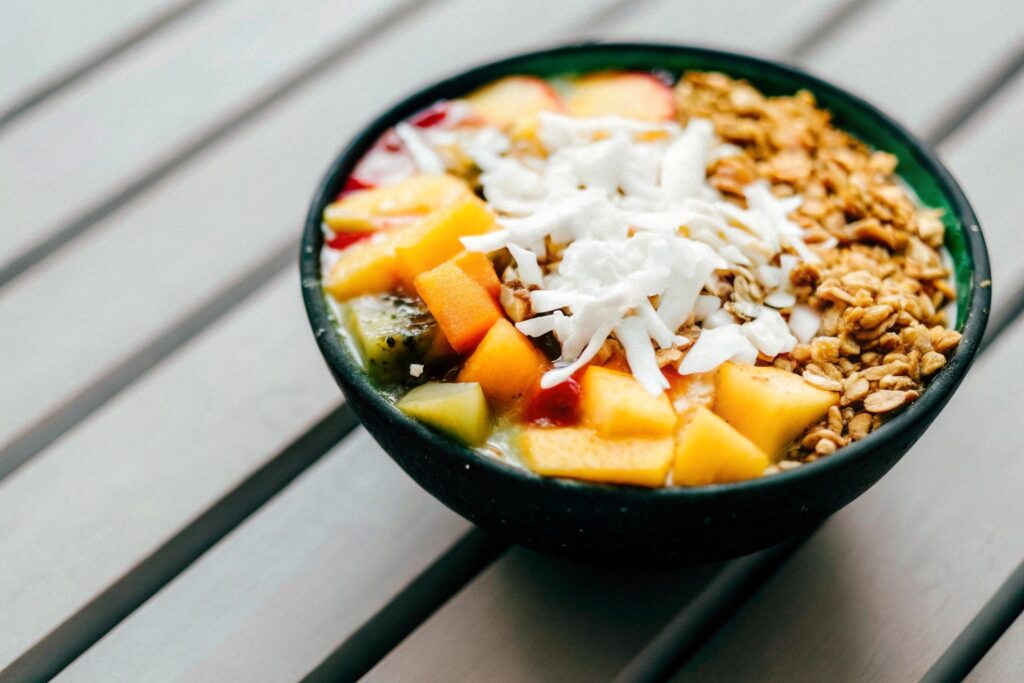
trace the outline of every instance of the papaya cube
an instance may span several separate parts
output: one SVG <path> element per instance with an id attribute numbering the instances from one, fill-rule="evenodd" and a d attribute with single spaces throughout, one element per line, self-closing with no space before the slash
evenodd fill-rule
<path id="1" fill-rule="evenodd" d="M 455 351 L 462 353 L 472 350 L 497 320 L 503 317 L 502 311 L 487 290 L 454 264 L 446 262 L 419 275 L 414 281 L 414 287 L 437 321 L 440 328 L 448 342 Z"/>
<path id="2" fill-rule="evenodd" d="M 397 220 L 411 220 L 453 203 L 459 199 L 471 195 L 471 190 L 464 180 L 449 175 L 415 175 L 392 185 L 353 192 L 325 207 L 323 220 L 333 231 L 362 231 L 375 230 Z"/>
<path id="3" fill-rule="evenodd" d="M 714 411 L 774 459 L 798 436 L 827 413 L 828 409 L 839 402 L 839 393 L 824 390 L 810 384 L 794 373 L 772 367 L 762 367 L 728 362 L 719 367 L 717 378 Z"/>
<path id="4" fill-rule="evenodd" d="M 396 405 L 404 413 L 459 440 L 465 444 L 474 446 L 483 444 L 491 431 L 491 421 L 487 402 L 479 385 L 474 383 L 453 383 L 429 382 L 410 390 Z"/>
<path id="5" fill-rule="evenodd" d="M 533 427 L 522 430 L 519 440 L 521 459 L 531 470 L 541 475 L 568 477 L 597 482 L 654 487 L 663 486 L 673 458 L 673 437 L 608 439 L 602 437 L 594 430 L 582 427 L 550 428 Z"/>
<path id="6" fill-rule="evenodd" d="M 704 406 L 695 408 L 690 418 L 677 433 L 673 472 L 674 485 L 694 486 L 741 481 L 761 476 L 770 463 L 768 456 L 752 442 Z"/>
<path id="7" fill-rule="evenodd" d="M 343 301 L 362 295 L 385 292 L 395 288 L 398 283 L 397 265 L 394 254 L 395 238 L 388 234 L 384 240 L 378 241 L 373 239 L 357 243 L 344 250 L 337 261 L 332 267 L 326 279 L 325 288 L 336 300 Z"/>
<path id="8" fill-rule="evenodd" d="M 400 278 L 408 285 L 421 273 L 437 266 L 464 250 L 459 238 L 488 232 L 493 229 L 495 222 L 494 216 L 483 201 L 471 195 L 427 215 L 414 227 L 410 237 L 397 246 L 395 252 Z"/>
<path id="9" fill-rule="evenodd" d="M 479 382 L 486 397 L 497 404 L 506 404 L 524 395 L 535 387 L 548 364 L 546 357 L 533 344 L 527 337 L 520 332 L 506 319 L 500 318 L 493 325 L 467 360 L 458 376 L 458 382 Z"/>
<path id="10" fill-rule="evenodd" d="M 491 260 L 483 253 L 463 250 L 451 260 L 468 275 L 484 287 L 493 297 L 498 297 L 500 292 L 500 283 Z"/>
<path id="11" fill-rule="evenodd" d="M 584 373 L 581 384 L 581 414 L 584 422 L 604 437 L 612 438 L 634 436 L 658 437 L 671 435 L 678 418 L 665 394 L 656 397 L 647 392 L 631 374 L 599 366 L 590 366 Z"/>

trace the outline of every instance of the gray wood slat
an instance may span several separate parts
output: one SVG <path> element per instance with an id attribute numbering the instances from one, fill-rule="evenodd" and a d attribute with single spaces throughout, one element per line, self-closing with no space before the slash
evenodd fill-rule
<path id="1" fill-rule="evenodd" d="M 1007 0 L 978 0 L 972 3 L 953 0 L 889 0 L 869 3 L 831 36 L 801 57 L 801 63 L 812 71 L 862 94 L 884 110 L 892 114 L 921 136 L 928 137 L 987 74 L 998 70 L 1007 56 L 1019 50 L 1024 33 L 1024 4 Z"/>
<path id="2" fill-rule="evenodd" d="M 334 0 L 304 0 L 282 3 L 271 0 L 221 0 L 211 7 L 182 19 L 86 79 L 65 90 L 4 131 L 0 139 L 0 201 L 8 221 L 0 235 L 0 267 L 55 232 L 73 226 L 77 218 L 114 198 L 150 167 L 172 159 L 225 117 L 236 115 L 333 44 L 357 39 L 365 28 L 403 2 L 399 0 L 365 0 L 340 6 Z"/>
<path id="3" fill-rule="evenodd" d="M 1011 683 L 1024 680 L 1024 617 L 1020 617 L 1014 623 L 1003 635 L 995 645 L 978 664 L 966 679 L 970 683 Z"/>
<path id="4" fill-rule="evenodd" d="M 0 483 L 0 554 L 14 559 L 0 568 L 0 670 L 108 587 L 306 429 L 337 402 L 337 392 L 316 353 L 290 271 L 160 365 L 39 456 Z M 93 262 L 94 281 L 103 280 L 93 300 L 76 288 L 76 301 L 92 300 L 96 312 L 121 304 L 110 281 L 140 283 L 128 300 L 141 307 L 118 329 L 76 329 L 83 343 L 122 344 L 122 335 L 139 340 L 148 315 L 167 315 L 179 292 L 193 292 L 182 308 L 197 304 L 206 277 L 229 283 L 245 265 L 231 259 L 257 259 L 284 245 L 290 255 L 311 189 L 342 139 L 354 131 L 347 117 L 367 116 L 399 91 L 462 64 L 573 30 L 596 5 L 582 0 L 550 6 L 538 0 L 479 15 L 472 0 L 445 3 L 374 40 L 366 50 L 328 73 L 241 138 L 211 152 L 191 174 L 180 174 L 138 208 L 151 213 L 128 217 L 119 236 L 126 239 L 145 226 L 168 228 L 131 243 L 115 242 Z M 136 250 L 121 265 L 129 271 L 115 272 L 103 259 L 125 249 Z M 273 173 L 258 173 L 247 182 L 232 182 L 265 163 L 274 158 Z M 346 122 L 327 117 L 341 98 L 345 101 Z M 168 248 L 150 262 L 155 240 Z M 445 31 L 451 40 L 436 44 L 429 38 Z M 544 7 L 546 22 L 534 21 Z M 78 248 L 106 232 L 88 236 Z M 65 329 L 74 328 L 78 321 L 65 321 Z"/>
<path id="5" fill-rule="evenodd" d="M 395 466 L 362 428 L 354 433 L 131 617 L 130 622 L 116 629 L 61 674 L 60 680 L 297 680 L 328 655 L 341 635 L 352 632 L 419 572 L 426 561 L 438 555 L 470 527 L 466 522 L 429 497 Z M 211 591 L 195 591 L 197 583 L 218 589 Z"/>
<path id="6" fill-rule="evenodd" d="M 881 483 L 838 514 L 795 555 L 678 676 L 676 680 L 728 677 L 798 680 L 832 679 L 905 680 L 922 676 L 1024 557 L 1024 539 L 1019 532 L 1024 516 L 1017 489 L 1024 473 L 1013 444 L 1019 443 L 1016 413 L 995 406 L 1021 406 L 1024 366 L 1018 358 L 1024 330 L 1019 320 L 978 362 L 947 409 L 917 445 Z M 1024 135 L 1020 129 L 1003 125 L 1015 114 L 1024 91 L 1023 79 L 941 150 L 970 191 L 1024 173 L 1024 156 L 991 151 L 1020 148 Z M 1009 216 L 1009 195 L 984 190 L 974 197 L 987 233 L 991 254 L 1016 254 L 1016 259 L 1004 258 L 995 280 L 1024 278 L 1024 261 L 1017 224 L 1002 225 L 998 217 Z"/>
<path id="7" fill-rule="evenodd" d="M 502 624 L 510 619 L 519 624 L 518 611 L 530 613 L 538 607 L 527 600 L 488 603 L 485 596 L 499 588 L 498 582 L 490 576 L 501 571 L 496 566 L 442 609 L 390 655 L 370 675 L 386 681 L 415 665 L 418 677 L 428 680 L 457 679 L 482 680 L 486 676 L 510 680 L 558 680 L 568 674 L 557 665 L 561 653 L 571 650 L 566 641 L 570 639 L 579 652 L 591 653 L 588 645 L 614 627 L 599 620 L 576 620 L 568 636 L 566 625 L 552 615 L 536 621 L 527 635 L 516 636 L 514 625 L 504 632 Z M 899 24 L 908 7 L 899 3 L 888 3 L 869 25 L 861 23 L 861 33 L 869 30 L 880 35 L 858 37 L 843 26 L 837 32 L 845 37 L 819 44 L 800 57 L 802 62 L 827 76 L 832 73 L 816 66 L 823 61 L 841 76 L 872 68 L 871 56 L 858 57 L 851 46 L 859 41 L 886 51 L 885 42 L 909 31 Z M 955 87 L 936 92 L 921 92 L 921 99 L 898 103 L 907 109 L 896 114 L 925 126 L 934 111 L 943 109 L 957 96 Z M 629 660 L 608 655 L 607 648 L 597 647 L 605 656 L 567 657 L 575 667 L 571 670 L 582 680 L 613 675 Z M 920 44 L 914 54 L 906 56 L 914 62 L 903 71 L 926 71 L 930 60 L 945 47 L 935 44 Z M 713 672 L 725 679 L 732 673 L 726 665 L 738 659 L 730 641 L 725 639 L 722 651 L 723 669 Z M 784 620 L 776 620 L 772 626 L 781 640 L 801 631 L 778 627 Z M 525 581 L 546 582 L 545 570 L 537 568 Z M 756 667 L 742 670 L 751 679 L 761 678 Z M 633 621 L 616 633 L 625 639 L 633 628 Z M 943 27 L 953 31 L 957 17 L 953 13 Z M 871 625 L 868 632 L 879 632 L 878 638 L 888 638 L 882 628 Z M 665 619 L 658 611 L 650 612 L 650 622 Z M 821 630 L 817 624 L 805 623 L 803 630 Z M 775 651 L 785 657 L 786 648 L 776 643 Z M 514 553 L 496 563 L 513 563 Z M 801 673 L 796 666 L 781 679 Z M 488 668 L 487 661 L 498 660 L 501 666 Z M 968 82 L 971 74 L 952 74 Z M 906 514 L 913 511 L 889 510 L 889 514 Z M 982 54 L 974 65 L 985 68 Z M 678 574 L 680 582 L 689 580 L 685 572 Z M 470 647 L 465 644 L 479 639 L 481 645 Z M 578 599 L 597 600 L 601 597 L 587 596 Z M 464 643 L 460 649 L 451 646 L 454 642 Z M 828 51 L 834 46 L 841 58 Z M 645 587 L 637 590 L 640 601 Z M 936 3 L 936 12 L 943 8 L 942 3 Z M 799 594 L 793 594 L 792 600 L 800 600 Z M 519 640 L 530 646 L 519 647 Z M 678 601 L 676 610 L 686 603 Z M 828 618 L 819 612 L 818 619 Z M 1024 260 L 1018 264 L 1024 271 Z"/>
<path id="8" fill-rule="evenodd" d="M 100 5 L 92 0 L 66 0 L 60 3 L 38 2 L 34 0 L 6 0 L 0 10 L 0 115 L 16 102 L 28 97 L 37 87 L 59 78 L 97 51 L 128 36 L 141 26 L 180 4 L 182 0 L 111 0 Z"/>

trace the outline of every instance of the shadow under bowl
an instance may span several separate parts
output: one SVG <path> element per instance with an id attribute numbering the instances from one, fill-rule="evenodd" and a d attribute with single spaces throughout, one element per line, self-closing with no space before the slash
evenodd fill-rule
<path id="1" fill-rule="evenodd" d="M 767 547 L 808 531 L 872 486 L 902 457 L 940 412 L 964 377 L 981 341 L 990 308 L 990 270 L 984 240 L 974 213 L 958 185 L 934 155 L 908 131 L 873 106 L 846 91 L 792 67 L 734 53 L 674 45 L 636 44 L 581 44 L 524 54 L 478 67 L 419 90 L 380 115 L 349 144 L 330 167 L 309 209 L 300 255 L 304 299 L 319 348 L 354 412 L 384 449 L 421 486 L 461 516 L 518 544 L 557 554 L 604 561 L 700 563 L 735 557 Z M 463 447 L 400 413 L 372 384 L 361 365 L 338 336 L 321 287 L 322 210 L 339 193 L 357 161 L 387 128 L 439 100 L 462 96 L 479 86 L 509 74 L 555 75 L 590 72 L 605 69 L 663 70 L 677 75 L 686 71 L 718 71 L 747 80 L 769 96 L 809 89 L 838 125 L 873 147 L 897 155 L 900 175 L 926 205 L 945 210 L 946 244 L 953 261 L 958 300 L 957 325 L 963 336 L 961 344 L 916 402 L 866 438 L 794 470 L 745 482 L 692 488 L 643 489 L 541 477 Z"/>

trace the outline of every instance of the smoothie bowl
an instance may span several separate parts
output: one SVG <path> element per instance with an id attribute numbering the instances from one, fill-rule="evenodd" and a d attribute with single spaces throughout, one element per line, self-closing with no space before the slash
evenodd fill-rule
<path id="1" fill-rule="evenodd" d="M 991 284 L 983 237 L 965 197 L 939 162 L 900 126 L 863 101 L 802 72 L 741 55 L 674 46 L 606 44 L 565 47 L 492 63 L 426 88 L 384 113 L 350 144 L 327 174 L 308 215 L 301 256 L 304 299 L 320 349 L 354 411 L 393 459 L 427 490 L 471 521 L 527 546 L 577 557 L 703 562 L 753 552 L 805 531 L 870 487 L 905 453 L 951 397 L 975 354 L 987 320 Z"/>

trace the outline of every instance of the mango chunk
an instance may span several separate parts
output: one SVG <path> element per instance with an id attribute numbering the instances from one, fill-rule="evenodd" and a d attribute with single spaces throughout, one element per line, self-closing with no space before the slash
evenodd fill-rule
<path id="1" fill-rule="evenodd" d="M 410 390 L 396 405 L 402 412 L 468 445 L 474 446 L 483 444 L 490 433 L 492 426 L 487 402 L 479 384 L 473 383 L 453 383 L 429 382 Z"/>
<path id="2" fill-rule="evenodd" d="M 400 279 L 407 285 L 411 285 L 414 279 L 420 274 L 435 267 L 451 258 L 463 250 L 460 238 L 484 233 L 492 230 L 495 224 L 495 218 L 485 203 L 475 196 L 466 196 L 452 204 L 437 210 L 425 217 L 410 230 L 409 236 L 396 246 L 395 255 Z"/>
<path id="3" fill-rule="evenodd" d="M 761 476 L 770 463 L 768 456 L 752 442 L 722 419 L 703 406 L 699 406 L 694 409 L 690 418 L 677 433 L 676 439 L 673 475 L 674 485 L 695 486 L 741 481 Z"/>
<path id="4" fill-rule="evenodd" d="M 453 263 L 446 262 L 419 275 L 414 281 L 414 287 L 433 315 L 446 339 L 453 349 L 461 354 L 474 348 L 497 320 L 503 317 L 503 313 L 487 290 Z"/>
<path id="5" fill-rule="evenodd" d="M 471 189 L 463 180 L 449 175 L 416 175 L 392 185 L 353 192 L 327 206 L 324 211 L 323 221 L 334 231 L 366 231 L 375 230 L 395 222 L 414 220 L 472 194 Z"/>
<path id="6" fill-rule="evenodd" d="M 664 484 L 673 456 L 673 437 L 605 439 L 592 429 L 577 427 L 561 428 L 527 428 L 520 434 L 519 445 L 522 460 L 532 471 L 545 476 L 559 476 L 606 483 L 658 487 Z"/>
<path id="7" fill-rule="evenodd" d="M 344 301 L 365 294 L 381 293 L 394 289 L 398 283 L 397 263 L 394 254 L 394 247 L 400 237 L 401 230 L 396 230 L 395 234 L 381 234 L 382 240 L 372 239 L 357 243 L 344 250 L 337 261 L 332 267 L 326 279 L 325 288 L 337 301 Z"/>
<path id="8" fill-rule="evenodd" d="M 486 289 L 493 296 L 497 298 L 500 293 L 500 283 L 493 264 L 485 254 L 479 252 L 463 251 L 452 258 L 452 261 L 468 275 Z"/>
<path id="9" fill-rule="evenodd" d="M 798 436 L 827 413 L 828 409 L 839 402 L 839 393 L 824 390 L 810 384 L 794 373 L 772 367 L 764 367 L 728 362 L 718 369 L 714 411 L 774 459 Z"/>
<path id="10" fill-rule="evenodd" d="M 500 318 L 493 325 L 467 360 L 458 376 L 459 382 L 479 382 L 487 398 L 497 404 L 507 404 L 524 395 L 536 386 L 548 365 L 547 359 L 526 336 L 521 333 L 506 319 Z"/>
<path id="11" fill-rule="evenodd" d="M 599 366 L 590 366 L 584 373 L 581 384 L 581 413 L 584 423 L 593 428 L 603 437 L 611 438 L 635 436 L 652 437 L 669 436 L 673 431 L 677 417 L 667 397 L 663 394 L 656 397 L 647 392 L 631 374 Z"/>

